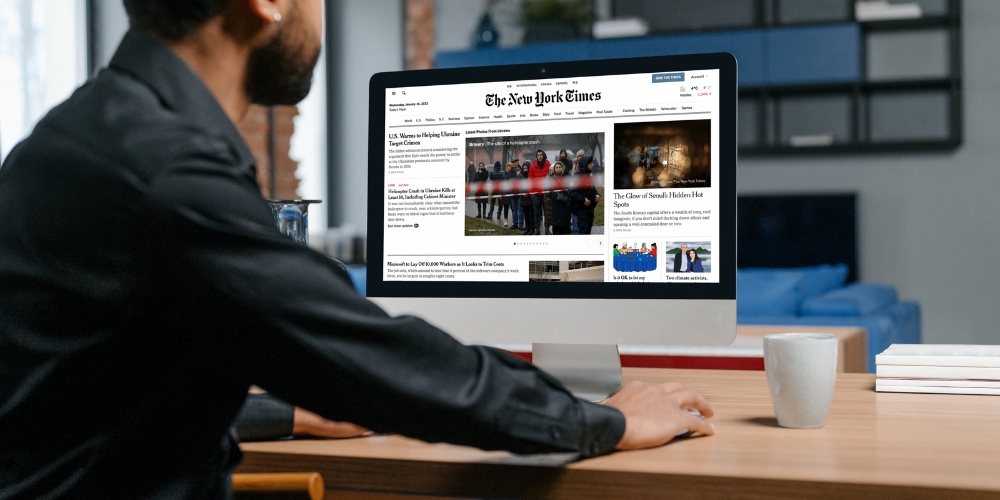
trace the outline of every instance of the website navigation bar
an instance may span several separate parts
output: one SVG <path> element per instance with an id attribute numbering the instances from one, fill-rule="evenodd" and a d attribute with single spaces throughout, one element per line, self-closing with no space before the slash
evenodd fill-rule
<path id="1" fill-rule="evenodd" d="M 396 128 L 425 125 L 493 123 L 526 121 L 583 119 L 601 119 L 630 116 L 649 116 L 699 114 L 711 114 L 713 109 L 713 104 L 708 102 L 686 102 L 667 105 L 634 105 L 610 107 L 569 109 L 546 111 L 483 113 L 448 115 L 396 116 L 387 122 L 388 128 Z"/>

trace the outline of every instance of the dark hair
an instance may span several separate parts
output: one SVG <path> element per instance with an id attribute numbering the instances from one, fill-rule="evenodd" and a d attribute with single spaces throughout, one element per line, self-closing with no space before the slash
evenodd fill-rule
<path id="1" fill-rule="evenodd" d="M 542 158 L 543 162 L 547 160 L 547 155 L 544 150 L 538 149 L 536 152 L 536 156 L 538 152 L 539 153 L 542 153 L 543 157 Z"/>
<path id="2" fill-rule="evenodd" d="M 174 41 L 179 40 L 189 35 L 208 21 L 221 14 L 231 0 L 124 0 L 124 6 L 129 18 L 131 27 L 155 36 Z"/>
<path id="3" fill-rule="evenodd" d="M 687 253 L 689 254 L 692 252 L 696 253 L 695 254 L 695 258 L 693 261 L 701 260 L 697 253 L 695 249 L 691 248 L 690 247 Z M 685 256 L 688 257 L 690 257 L 690 255 Z"/>

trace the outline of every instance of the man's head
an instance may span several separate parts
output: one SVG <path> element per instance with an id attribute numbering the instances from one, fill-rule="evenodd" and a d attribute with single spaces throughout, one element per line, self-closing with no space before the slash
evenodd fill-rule
<path id="1" fill-rule="evenodd" d="M 543 150 L 537 150 L 536 153 L 536 160 L 540 163 L 544 161 L 546 156 Z"/>
<path id="2" fill-rule="evenodd" d="M 245 85 L 245 90 L 251 102 L 263 105 L 290 105 L 298 103 L 307 95 L 311 86 L 313 70 L 318 59 L 321 46 L 323 13 L 322 0 L 124 0 L 131 26 L 167 43 L 184 41 L 196 36 L 207 25 L 216 23 L 224 35 L 249 48 Z"/>
<path id="3" fill-rule="evenodd" d="M 688 245 L 685 243 L 684 242 L 681 246 L 682 251 L 686 254 L 687 253 Z"/>

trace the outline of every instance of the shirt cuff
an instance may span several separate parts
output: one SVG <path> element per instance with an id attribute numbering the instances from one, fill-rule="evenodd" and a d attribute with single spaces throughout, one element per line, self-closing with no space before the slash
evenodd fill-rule
<path id="1" fill-rule="evenodd" d="M 623 436 L 625 429 L 625 416 L 615 408 L 580 400 L 580 406 L 587 431 L 582 434 L 579 449 L 582 457 L 587 458 L 607 454 L 613 451 Z"/>
<path id="2" fill-rule="evenodd" d="M 294 406 L 268 394 L 248 394 L 247 398 L 234 423 L 235 429 L 241 442 L 275 440 L 291 436 L 294 428 Z"/>

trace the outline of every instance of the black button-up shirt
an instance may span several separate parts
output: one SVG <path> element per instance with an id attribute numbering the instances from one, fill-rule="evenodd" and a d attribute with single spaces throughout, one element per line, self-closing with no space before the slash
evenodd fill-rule
<path id="1" fill-rule="evenodd" d="M 129 31 L 109 66 L 41 120 L 31 135 L 13 149 L 0 170 L 0 498 L 222 498 L 237 451 L 225 436 L 251 384 L 329 418 L 424 439 L 520 452 L 575 451 L 587 456 L 611 451 L 625 429 L 619 411 L 575 399 L 554 379 L 520 360 L 487 348 L 465 346 L 417 317 L 391 317 L 354 291 L 349 280 L 328 258 L 279 234 L 255 181 L 254 159 L 235 128 L 201 80 L 169 49 L 145 34 Z"/>

